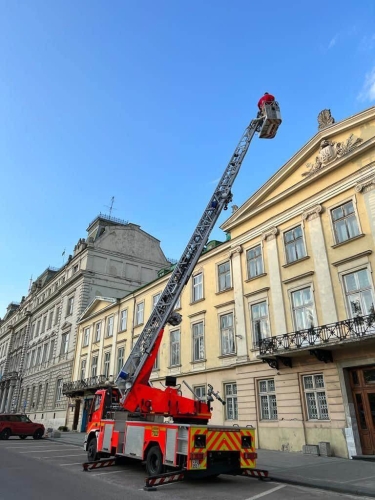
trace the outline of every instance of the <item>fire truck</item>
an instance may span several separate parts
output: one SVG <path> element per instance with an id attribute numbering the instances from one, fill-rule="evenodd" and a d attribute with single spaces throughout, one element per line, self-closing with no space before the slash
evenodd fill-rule
<path id="1" fill-rule="evenodd" d="M 167 323 L 174 326 L 179 325 L 183 317 L 174 310 L 177 300 L 192 274 L 212 230 L 222 210 L 226 210 L 232 199 L 231 189 L 255 133 L 261 138 L 270 139 L 275 136 L 281 121 L 280 109 L 277 102 L 264 102 L 257 116 L 246 128 L 180 259 L 176 265 L 148 320 L 136 341 L 129 356 L 117 377 L 115 385 L 96 391 L 89 414 L 84 448 L 87 452 L 89 462 L 111 457 L 128 457 L 145 462 L 147 473 L 152 476 L 175 470 L 181 470 L 193 477 L 216 476 L 220 474 L 238 474 L 256 467 L 255 430 L 252 426 L 239 426 L 209 425 L 214 398 L 225 404 L 216 390 L 209 384 L 206 399 L 198 398 L 187 382 L 182 381 L 193 396 L 187 397 L 182 395 L 181 386 L 175 377 L 167 376 L 164 389 L 151 386 L 150 377 L 163 335 L 164 328 Z"/>

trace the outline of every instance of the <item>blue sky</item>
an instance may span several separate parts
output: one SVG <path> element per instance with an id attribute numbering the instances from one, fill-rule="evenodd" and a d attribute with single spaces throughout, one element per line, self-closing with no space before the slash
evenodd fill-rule
<path id="1" fill-rule="evenodd" d="M 278 135 L 272 142 L 254 139 L 233 189 L 235 204 L 240 205 L 317 132 L 317 114 L 328 107 L 337 121 L 373 105 L 375 100 L 375 3 L 371 0 L 331 2 L 324 1 L 306 2 L 270 0 L 266 3 L 246 0 L 132 0 L 52 0 L 0 0 L 0 180 L 1 184 L 0 207 L 2 234 L 0 241 L 0 318 L 4 315 L 7 305 L 27 294 L 30 277 L 34 279 L 49 266 L 59 267 L 63 263 L 62 252 L 71 253 L 78 239 L 86 236 L 86 228 L 99 212 L 108 213 L 111 197 L 116 197 L 112 215 L 132 222 L 159 239 L 166 257 L 179 258 L 246 125 L 256 114 L 256 101 L 266 90 L 276 96 L 282 108 L 283 122 Z M 211 238 L 223 239 L 223 233 L 216 227 Z M 222 223 L 229 214 L 229 210 L 220 217 Z"/>

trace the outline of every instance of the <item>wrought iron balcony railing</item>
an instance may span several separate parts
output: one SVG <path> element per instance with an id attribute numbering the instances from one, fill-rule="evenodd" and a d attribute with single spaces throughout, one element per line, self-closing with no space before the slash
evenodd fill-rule
<path id="1" fill-rule="evenodd" d="M 260 357 L 271 355 L 280 354 L 305 348 L 321 347 L 341 342 L 352 342 L 357 340 L 371 337 L 375 337 L 375 313 L 364 316 L 359 316 L 334 323 L 311 328 L 267 338 L 261 339 L 259 343 Z"/>
<path id="2" fill-rule="evenodd" d="M 91 389 L 96 389 L 104 386 L 107 381 L 108 383 L 108 378 L 104 375 L 99 375 L 87 378 L 66 383 L 63 384 L 63 390 L 62 392 L 64 395 L 69 393 L 78 392 Z"/>

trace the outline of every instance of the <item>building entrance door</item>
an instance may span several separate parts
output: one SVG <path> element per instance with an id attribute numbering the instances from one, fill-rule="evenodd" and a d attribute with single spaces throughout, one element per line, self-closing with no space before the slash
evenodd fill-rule
<path id="1" fill-rule="evenodd" d="M 362 447 L 362 453 L 368 455 L 375 455 L 375 366 L 368 366 L 350 370 L 350 379 L 358 426 L 359 433 Z"/>

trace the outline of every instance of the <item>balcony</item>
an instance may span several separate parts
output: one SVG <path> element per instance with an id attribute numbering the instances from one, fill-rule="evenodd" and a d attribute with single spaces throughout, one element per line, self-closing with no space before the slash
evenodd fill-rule
<path id="1" fill-rule="evenodd" d="M 259 353 L 258 358 L 266 362 L 273 368 L 278 369 L 280 360 L 285 366 L 292 367 L 292 358 L 295 353 L 309 351 L 311 355 L 315 355 L 318 360 L 326 363 L 333 362 L 332 351 L 336 346 L 340 346 L 366 340 L 375 339 L 375 313 L 364 316 L 359 316 L 334 323 L 315 327 L 290 333 L 284 334 L 259 340 Z"/>
<path id="2" fill-rule="evenodd" d="M 63 389 L 62 393 L 70 397 L 82 396 L 86 393 L 95 393 L 96 390 L 107 387 L 111 383 L 105 375 L 100 375 L 88 378 L 74 381 L 63 384 Z"/>

